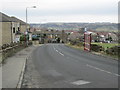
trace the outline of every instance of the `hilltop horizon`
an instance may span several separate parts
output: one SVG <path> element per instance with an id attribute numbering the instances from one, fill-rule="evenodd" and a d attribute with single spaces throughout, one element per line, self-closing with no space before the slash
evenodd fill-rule
<path id="1" fill-rule="evenodd" d="M 79 28 L 83 28 L 86 27 L 87 29 L 99 31 L 112 31 L 112 32 L 116 31 L 114 32 L 118 31 L 118 24 L 114 23 L 46 23 L 42 24 L 29 24 L 32 26 L 30 27 L 41 28 L 53 29 L 58 30 L 79 30 Z"/>

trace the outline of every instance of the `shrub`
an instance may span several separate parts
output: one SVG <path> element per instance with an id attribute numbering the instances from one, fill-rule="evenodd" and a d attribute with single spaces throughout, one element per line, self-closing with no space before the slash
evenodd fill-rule
<path id="1" fill-rule="evenodd" d="M 76 43 L 76 41 L 70 40 L 70 44 L 73 45 L 77 44 Z"/>
<path id="2" fill-rule="evenodd" d="M 20 37 L 20 41 L 24 41 L 29 40 L 29 35 L 24 36 L 26 35 L 21 35 Z"/>
<path id="3" fill-rule="evenodd" d="M 113 46 L 115 47 L 107 48 L 106 53 L 108 54 L 115 55 L 119 55 L 120 57 L 120 46 Z"/>
<path id="4" fill-rule="evenodd" d="M 103 51 L 104 51 L 104 48 L 102 46 L 95 44 L 91 44 L 91 50 L 96 52 Z"/>

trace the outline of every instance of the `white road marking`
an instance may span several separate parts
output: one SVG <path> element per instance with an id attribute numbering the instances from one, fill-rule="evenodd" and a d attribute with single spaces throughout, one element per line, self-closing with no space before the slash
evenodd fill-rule
<path id="1" fill-rule="evenodd" d="M 60 51 L 59 54 L 62 54 L 60 55 L 64 56 L 64 53 L 63 55 Z"/>
<path id="2" fill-rule="evenodd" d="M 53 45 L 54 50 L 56 50 L 54 46 Z"/>
<path id="3" fill-rule="evenodd" d="M 64 56 L 64 54 L 63 54 L 57 50 L 56 50 L 54 46 L 53 45 L 54 50 L 60 54 L 60 55 Z"/>
<path id="4" fill-rule="evenodd" d="M 90 83 L 90 82 L 82 80 L 77 81 L 71 83 L 73 84 L 76 85 L 81 85 Z"/>
<path id="5" fill-rule="evenodd" d="M 55 51 L 58 52 L 58 50 Z"/>
<path id="6" fill-rule="evenodd" d="M 115 75 L 116 76 L 120 76 L 119 74 L 114 73 L 101 69 L 91 65 L 86 64 L 88 65 L 85 66 L 87 66 L 94 69 L 104 72 L 108 73 L 109 74 Z"/>

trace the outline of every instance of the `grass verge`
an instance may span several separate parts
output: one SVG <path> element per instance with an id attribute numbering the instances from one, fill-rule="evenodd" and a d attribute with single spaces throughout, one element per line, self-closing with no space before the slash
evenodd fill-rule
<path id="1" fill-rule="evenodd" d="M 105 50 L 108 48 L 115 47 L 113 46 L 118 46 L 118 44 L 116 43 L 91 43 L 94 44 L 102 46 Z"/>
<path id="2" fill-rule="evenodd" d="M 111 58 L 117 60 L 118 60 L 118 56 L 116 55 L 111 55 L 104 53 L 106 52 L 100 51 L 102 52 L 97 52 L 91 51 L 91 53 L 102 56 Z M 84 47 L 82 46 L 72 45 L 69 43 L 65 44 L 65 45 L 79 50 L 84 50 Z M 112 43 L 111 46 L 109 47 L 112 47 Z M 108 44 L 104 45 L 107 46 L 107 45 Z M 94 44 L 95 44 L 95 43 L 94 42 Z M 114 45 L 115 47 L 115 44 Z"/>
<path id="3" fill-rule="evenodd" d="M 72 44 L 68 43 L 64 45 L 77 49 L 82 50 L 84 50 L 84 47 L 82 46 L 74 45 L 70 45 Z"/>

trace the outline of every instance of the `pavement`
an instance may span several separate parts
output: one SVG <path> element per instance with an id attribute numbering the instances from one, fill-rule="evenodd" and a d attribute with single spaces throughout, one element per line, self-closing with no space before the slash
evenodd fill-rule
<path id="1" fill-rule="evenodd" d="M 27 64 L 28 68 L 25 74 L 25 82 L 23 85 L 24 89 L 25 87 L 27 88 L 28 86 L 32 88 L 38 87 L 47 88 L 118 88 L 118 77 L 120 76 L 118 73 L 118 62 L 119 61 L 108 58 L 92 54 L 92 53 L 87 52 L 75 49 L 68 47 L 63 44 L 45 44 L 47 45 L 42 45 L 42 46 L 35 49 L 31 55 L 31 61 L 34 64 L 35 68 L 29 67 L 32 65 L 29 63 Z M 34 77 L 34 73 L 35 69 L 37 74 L 37 71 L 39 75 L 35 76 Z"/>
<path id="2" fill-rule="evenodd" d="M 31 46 L 29 47 L 28 47 L 18 52 L 13 56 L 6 59 L 4 64 L 0 67 L 0 70 L 3 70 L 1 71 L 2 73 L 2 88 L 20 88 L 21 86 L 22 81 L 24 73 L 26 62 L 27 58 L 29 57 L 31 53 L 37 46 Z"/>

